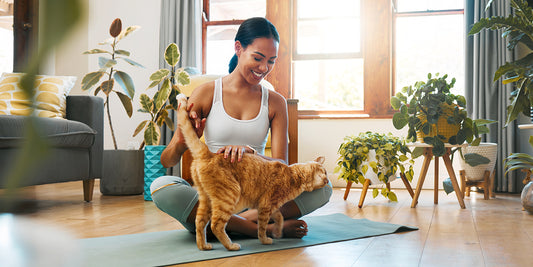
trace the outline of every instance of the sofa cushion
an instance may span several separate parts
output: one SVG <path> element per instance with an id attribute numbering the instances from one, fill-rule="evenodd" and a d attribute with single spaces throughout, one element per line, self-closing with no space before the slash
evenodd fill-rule
<path id="1" fill-rule="evenodd" d="M 66 97 L 74 85 L 77 78 L 74 76 L 58 76 L 36 75 L 34 85 L 35 95 L 33 99 L 35 109 L 34 114 L 39 117 L 60 118 L 64 118 L 66 113 Z M 32 110 L 30 109 L 32 104 L 29 98 L 20 86 L 20 81 L 24 74 L 22 73 L 3 73 L 0 79 L 0 115 L 29 115 Z"/>
<path id="2" fill-rule="evenodd" d="M 52 118 L 40 118 L 35 118 L 36 126 L 40 134 L 46 138 L 51 146 L 56 147 L 89 148 L 93 143 L 95 138 L 96 132 L 85 124 L 77 121 L 69 120 L 59 120 Z M 19 147 L 24 140 L 25 126 L 28 117 L 24 116 L 6 115 L 0 115 L 0 139 L 0 148 Z"/>

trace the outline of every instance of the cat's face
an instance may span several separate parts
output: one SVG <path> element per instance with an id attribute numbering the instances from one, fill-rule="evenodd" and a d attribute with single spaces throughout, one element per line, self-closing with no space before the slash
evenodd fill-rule
<path id="1" fill-rule="evenodd" d="M 323 187 L 328 184 L 329 181 L 327 176 L 327 172 L 323 165 L 324 159 L 325 158 L 321 157 L 315 160 L 315 162 L 310 162 L 306 164 L 309 169 L 310 180 L 306 185 L 305 191 L 312 191 Z"/>

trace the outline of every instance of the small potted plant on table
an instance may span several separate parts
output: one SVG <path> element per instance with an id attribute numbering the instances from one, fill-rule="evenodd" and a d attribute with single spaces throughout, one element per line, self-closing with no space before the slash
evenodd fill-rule
<path id="1" fill-rule="evenodd" d="M 369 132 L 365 132 L 358 135 L 345 137 L 345 142 L 340 145 L 338 152 L 340 155 L 335 172 L 340 172 L 339 178 L 348 182 L 344 199 L 346 199 L 353 182 L 363 184 L 363 192 L 360 198 L 359 207 L 361 208 L 366 195 L 366 191 L 370 185 L 387 184 L 381 190 L 381 194 L 392 201 L 397 201 L 397 197 L 395 193 L 391 191 L 389 183 L 396 179 L 396 175 L 400 170 L 402 178 L 408 189 L 410 189 L 409 181 L 411 181 L 414 173 L 412 166 L 413 160 L 406 155 L 411 152 L 403 140 L 390 134 L 384 134 Z M 379 188 L 373 188 L 373 195 L 374 199 L 380 192 Z M 410 163 L 407 168 L 404 164 Z"/>

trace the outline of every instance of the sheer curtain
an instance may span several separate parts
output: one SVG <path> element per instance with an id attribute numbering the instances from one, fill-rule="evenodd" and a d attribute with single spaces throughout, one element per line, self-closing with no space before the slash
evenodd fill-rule
<path id="1" fill-rule="evenodd" d="M 505 127 L 507 115 L 506 107 L 510 104 L 509 98 L 513 85 L 503 85 L 501 80 L 493 82 L 494 74 L 498 68 L 506 62 L 514 59 L 514 54 L 506 48 L 507 41 L 501 37 L 501 31 L 485 30 L 473 36 L 467 36 L 473 24 L 483 18 L 494 16 L 509 16 L 511 12 L 510 0 L 502 0 L 494 1 L 489 9 L 485 11 L 485 6 L 489 0 L 465 0 L 466 38 L 466 75 L 465 94 L 469 115 L 473 118 L 485 118 L 499 121 L 490 126 L 490 132 L 486 138 L 486 142 L 493 142 L 498 144 L 498 153 L 494 188 L 498 192 L 521 192 L 521 180 L 513 173 L 505 174 L 503 160 L 516 149 L 518 141 L 516 127 L 514 122 Z"/>
<path id="2" fill-rule="evenodd" d="M 201 30 L 202 26 L 201 15 L 202 14 L 201 1 L 195 0 L 161 0 L 160 40 L 159 51 L 160 49 L 159 68 L 168 68 L 164 58 L 164 52 L 169 43 L 176 43 L 180 49 L 181 55 L 178 66 L 183 67 L 195 67 L 200 69 L 201 65 Z M 172 135 L 171 130 L 164 126 L 162 130 L 162 143 L 165 145 L 170 142 Z M 168 174 L 175 175 L 179 175 L 179 167 L 169 168 Z M 174 110 L 170 117 L 175 118 Z"/>

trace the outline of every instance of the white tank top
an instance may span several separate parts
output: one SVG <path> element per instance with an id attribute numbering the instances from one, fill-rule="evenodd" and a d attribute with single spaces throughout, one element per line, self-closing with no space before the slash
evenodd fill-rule
<path id="1" fill-rule="evenodd" d="M 204 132 L 206 143 L 210 150 L 216 154 L 217 150 L 227 145 L 249 145 L 255 149 L 259 154 L 264 154 L 265 147 L 270 124 L 268 113 L 268 97 L 269 93 L 267 88 L 262 85 L 262 94 L 261 105 L 259 113 L 255 118 L 248 120 L 242 120 L 236 119 L 227 114 L 224 108 L 222 96 L 222 78 L 218 78 L 215 82 L 212 107 L 206 120 L 206 125 Z"/>

